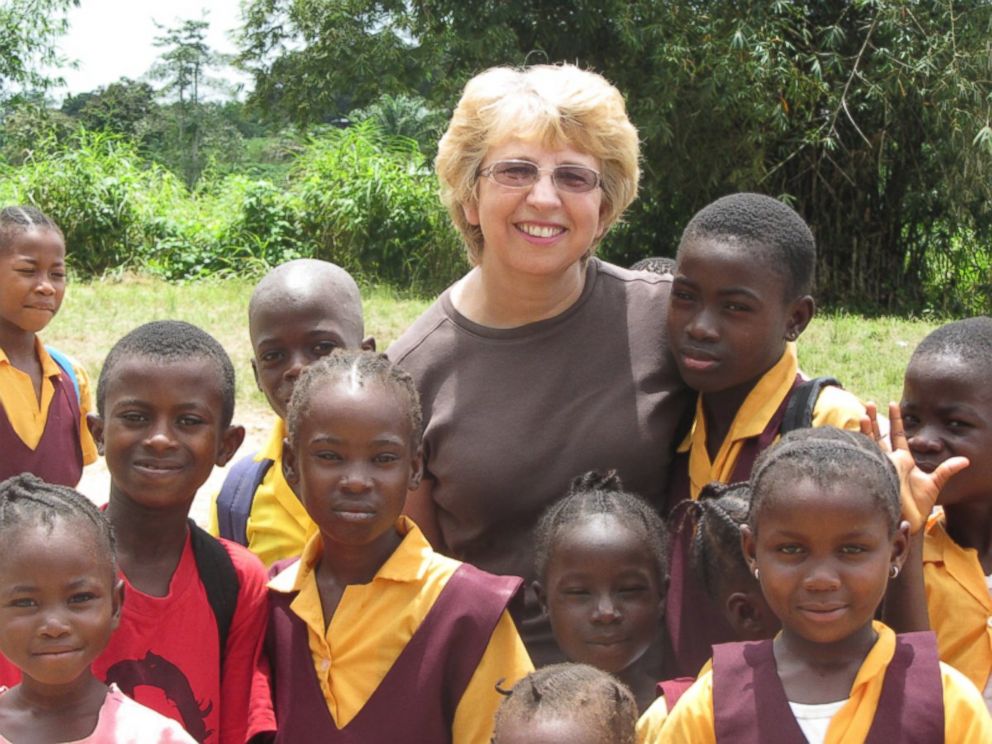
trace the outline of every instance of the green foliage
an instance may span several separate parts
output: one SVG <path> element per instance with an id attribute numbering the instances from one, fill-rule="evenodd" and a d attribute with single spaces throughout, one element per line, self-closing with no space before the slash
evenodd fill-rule
<path id="1" fill-rule="evenodd" d="M 427 155 L 435 155 L 437 143 L 447 124 L 447 113 L 430 107 L 425 99 L 419 96 L 385 94 L 367 107 L 351 111 L 347 118 L 353 122 L 370 120 L 385 134 L 409 138 L 417 142 L 421 152 Z"/>
<path id="2" fill-rule="evenodd" d="M 55 47 L 56 40 L 67 28 L 65 14 L 68 9 L 79 4 L 78 0 L 5 0 L 0 6 L 0 102 L 18 91 L 45 90 L 53 81 L 43 70 L 47 67 L 51 67 L 62 61 Z"/>
<path id="3" fill-rule="evenodd" d="M 153 113 L 156 108 L 154 89 L 148 83 L 130 80 L 126 77 L 94 91 L 67 97 L 61 108 L 62 113 L 72 117 L 86 128 L 95 131 L 105 131 L 138 139 L 143 121 Z"/>

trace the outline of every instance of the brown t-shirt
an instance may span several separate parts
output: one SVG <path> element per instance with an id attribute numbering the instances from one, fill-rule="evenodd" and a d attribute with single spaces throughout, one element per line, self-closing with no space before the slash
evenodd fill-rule
<path id="1" fill-rule="evenodd" d="M 494 329 L 474 323 L 455 310 L 448 290 L 387 350 L 390 357 L 415 377 L 424 410 L 424 450 L 426 473 L 433 481 L 433 496 L 447 553 L 492 573 L 519 575 L 529 584 L 534 579 L 532 531 L 545 508 L 566 494 L 571 478 L 592 469 L 617 469 L 626 489 L 661 507 L 677 425 L 690 400 L 669 351 L 664 325 L 671 279 L 643 272 L 632 272 L 591 258 L 583 291 L 577 302 L 559 316 L 512 329 Z M 530 590 L 520 632 L 538 664 L 561 658 Z"/>

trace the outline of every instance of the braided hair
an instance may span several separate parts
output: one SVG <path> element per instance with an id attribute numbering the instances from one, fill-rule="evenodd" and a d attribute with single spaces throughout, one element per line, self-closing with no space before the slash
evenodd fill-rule
<path id="1" fill-rule="evenodd" d="M 539 719 L 570 719 L 581 718 L 589 728 L 600 732 L 599 740 L 616 744 L 634 744 L 638 710 L 633 696 L 628 688 L 608 673 L 585 664 L 561 663 L 541 668 L 520 680 L 508 694 L 495 715 L 493 742 L 499 744 L 501 733 L 510 723 L 524 723 Z"/>
<path id="2" fill-rule="evenodd" d="M 900 487 L 897 473 L 889 459 L 870 438 L 862 434 L 832 427 L 816 427 L 787 433 L 779 442 L 763 452 L 756 462 L 751 475 L 752 497 L 747 517 L 747 525 L 757 535 L 758 516 L 769 493 L 774 490 L 781 492 L 783 483 L 810 480 L 826 491 L 839 482 L 855 482 L 859 491 L 876 502 L 887 518 L 890 535 L 897 530 L 901 520 Z"/>
<path id="3" fill-rule="evenodd" d="M 64 235 L 56 223 L 42 211 L 32 206 L 25 205 L 21 206 L 9 206 L 0 210 L 0 252 L 5 251 L 17 236 L 35 229 L 42 230 L 53 230 L 64 242 Z"/>
<path id="4" fill-rule="evenodd" d="M 710 483 L 701 490 L 698 500 L 689 503 L 696 521 L 690 546 L 690 563 L 705 591 L 713 600 L 719 600 L 720 586 L 727 586 L 729 581 L 736 585 L 751 582 L 757 584 L 749 570 L 741 548 L 741 525 L 745 524 L 751 501 L 751 485 L 747 481 L 732 484 Z"/>
<path id="5" fill-rule="evenodd" d="M 630 528 L 642 531 L 645 543 L 651 551 L 658 574 L 659 586 L 664 586 L 667 575 L 667 539 L 664 525 L 660 517 L 650 505 L 640 497 L 623 491 L 621 480 L 614 469 L 605 473 L 598 471 L 590 471 L 573 479 L 567 495 L 550 506 L 539 520 L 534 535 L 536 576 L 543 582 L 552 550 L 560 535 L 569 525 L 595 515 L 610 515 Z"/>
<path id="6" fill-rule="evenodd" d="M 90 500 L 72 488 L 47 482 L 30 473 L 23 473 L 0 482 L 0 535 L 10 529 L 43 526 L 49 532 L 53 531 L 59 522 L 81 521 L 93 527 L 98 547 L 105 554 L 110 571 L 116 574 L 116 543 L 110 522 Z M 0 561 L 8 542 L 0 538 Z"/>

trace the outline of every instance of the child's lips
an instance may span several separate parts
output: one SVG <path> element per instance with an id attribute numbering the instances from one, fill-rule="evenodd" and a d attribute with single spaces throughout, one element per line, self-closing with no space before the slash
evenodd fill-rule
<path id="1" fill-rule="evenodd" d="M 828 622 L 835 620 L 846 611 L 847 605 L 843 603 L 831 602 L 833 603 L 822 603 L 801 605 L 799 608 L 801 612 L 815 621 Z"/>
<path id="2" fill-rule="evenodd" d="M 681 352 L 681 359 L 684 368 L 695 371 L 707 371 L 718 365 L 718 359 L 710 354 L 693 350 L 689 350 Z"/>
<path id="3" fill-rule="evenodd" d="M 154 476 L 168 476 L 182 469 L 182 464 L 171 460 L 139 460 L 134 463 L 135 468 L 146 474 Z"/>
<path id="4" fill-rule="evenodd" d="M 335 508 L 333 511 L 339 518 L 349 522 L 362 523 L 373 520 L 377 514 L 372 508 L 352 507 L 346 507 L 344 508 Z"/>

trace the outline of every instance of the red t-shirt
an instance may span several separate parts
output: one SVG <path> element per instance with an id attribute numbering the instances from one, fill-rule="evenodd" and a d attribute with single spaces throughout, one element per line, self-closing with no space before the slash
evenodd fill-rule
<path id="1" fill-rule="evenodd" d="M 240 583 L 237 606 L 228 635 L 221 680 L 217 623 L 198 573 L 189 536 L 165 597 L 152 597 L 134 588 L 122 574 L 125 584 L 122 618 L 107 647 L 93 664 L 93 673 L 102 680 L 115 683 L 124 693 L 153 710 L 179 721 L 196 740 L 213 744 L 243 744 L 256 707 L 251 700 L 251 683 L 263 640 L 266 621 L 267 575 L 262 563 L 244 547 L 220 539 L 231 558 Z M 0 655 L 0 683 L 11 687 L 20 680 L 20 671 Z"/>

